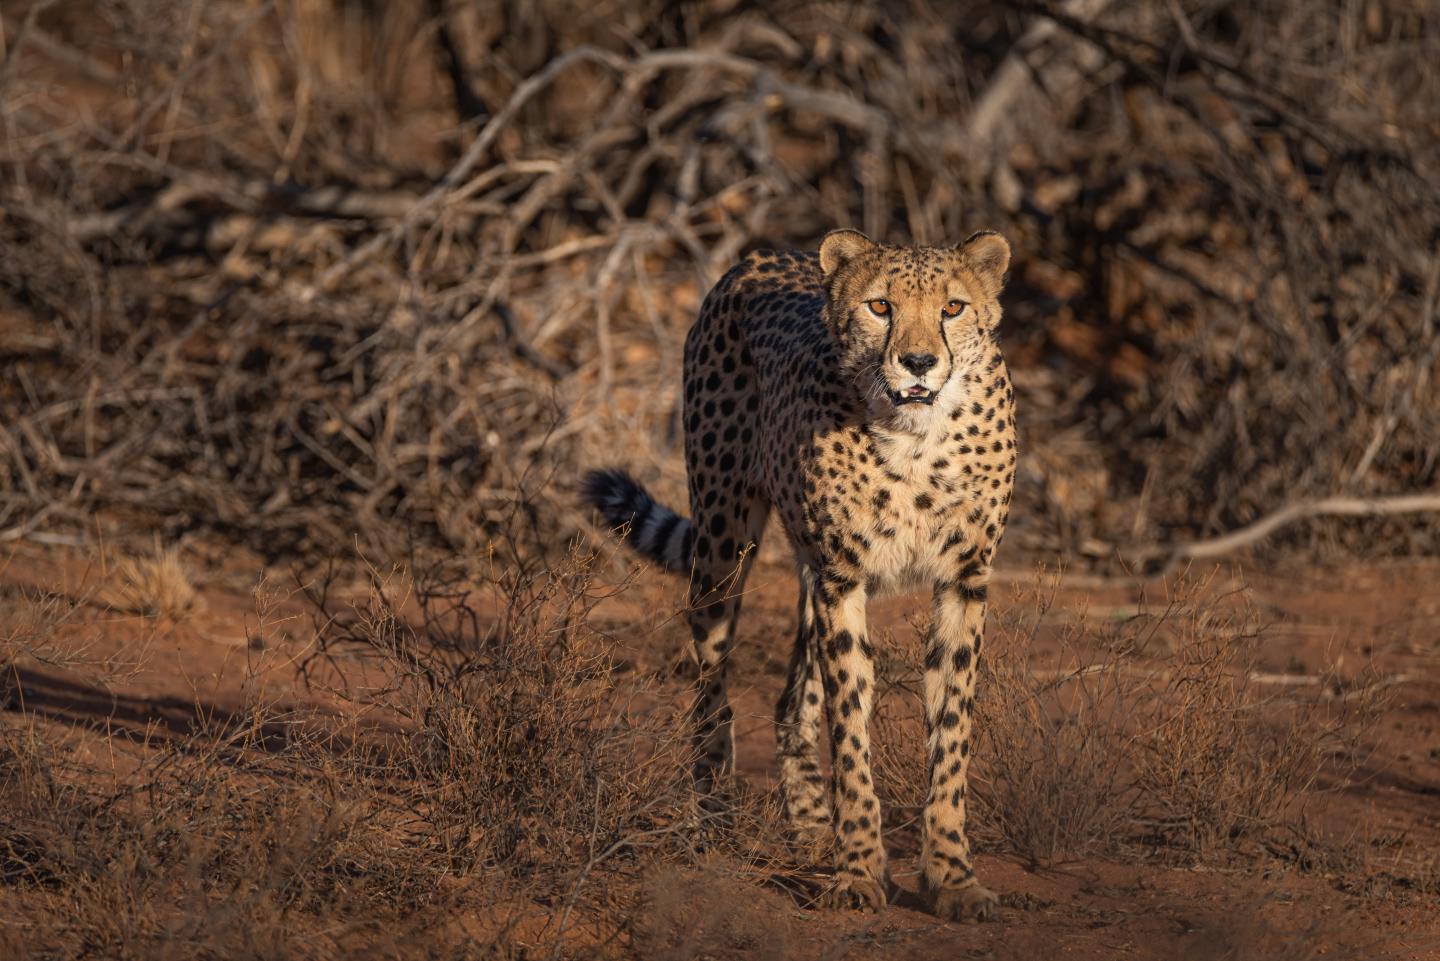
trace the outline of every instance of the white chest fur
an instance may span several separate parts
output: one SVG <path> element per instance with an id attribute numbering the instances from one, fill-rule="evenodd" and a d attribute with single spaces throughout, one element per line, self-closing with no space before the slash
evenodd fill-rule
<path id="1" fill-rule="evenodd" d="M 883 488 L 888 491 L 887 509 L 875 512 L 865 533 L 872 545 L 864 564 L 876 592 L 907 590 L 932 584 L 948 575 L 954 565 L 946 562 L 944 546 L 948 534 L 964 522 L 964 496 L 956 496 L 965 486 L 956 465 L 947 458 L 943 433 L 922 435 L 876 432 L 875 438 L 884 462 Z"/>

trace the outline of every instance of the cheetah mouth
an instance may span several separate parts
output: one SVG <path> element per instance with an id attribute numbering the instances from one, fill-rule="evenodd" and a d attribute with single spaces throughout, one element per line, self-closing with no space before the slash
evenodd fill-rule
<path id="1" fill-rule="evenodd" d="M 896 406 L 902 406 L 907 404 L 920 403 L 928 406 L 934 403 L 936 392 L 919 385 L 913 385 L 902 390 L 890 390 L 891 399 Z"/>

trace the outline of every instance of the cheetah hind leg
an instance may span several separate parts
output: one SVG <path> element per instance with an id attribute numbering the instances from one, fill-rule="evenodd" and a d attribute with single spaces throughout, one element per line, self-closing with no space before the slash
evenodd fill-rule
<path id="1" fill-rule="evenodd" d="M 833 818 L 825 778 L 820 765 L 819 722 L 823 712 L 823 687 L 820 673 L 813 572 L 806 566 L 799 571 L 800 586 L 795 640 L 786 686 L 777 707 L 777 755 L 786 819 L 796 843 L 813 863 L 826 863 L 834 842 Z"/>
<path id="2" fill-rule="evenodd" d="M 723 828 L 732 810 L 734 754 L 733 710 L 729 702 L 726 683 L 729 656 L 733 648 L 746 578 L 752 566 L 769 511 L 769 504 L 757 498 L 723 497 L 709 506 L 692 491 L 692 517 L 696 529 L 711 532 L 697 538 L 691 577 L 688 616 L 699 674 L 692 715 L 695 755 L 694 776 L 699 813 L 709 826 Z"/>

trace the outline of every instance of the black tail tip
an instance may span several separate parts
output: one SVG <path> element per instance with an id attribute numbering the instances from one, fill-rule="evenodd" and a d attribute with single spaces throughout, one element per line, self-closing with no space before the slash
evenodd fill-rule
<path id="1" fill-rule="evenodd" d="M 616 469 L 589 470 L 582 480 L 581 493 L 584 500 L 603 514 L 612 523 L 618 524 L 627 522 L 648 496 L 644 489 L 625 471 Z"/>

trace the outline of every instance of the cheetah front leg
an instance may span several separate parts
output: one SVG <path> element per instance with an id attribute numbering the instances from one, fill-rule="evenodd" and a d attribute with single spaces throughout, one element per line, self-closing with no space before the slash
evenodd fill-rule
<path id="1" fill-rule="evenodd" d="M 881 840 L 880 810 L 871 775 L 868 724 L 874 692 L 873 650 L 866 634 L 866 590 L 849 579 L 821 576 L 817 583 L 818 637 L 827 715 L 831 730 L 835 844 L 835 879 L 821 901 L 828 906 L 877 911 L 887 903 L 886 855 Z"/>
<path id="2" fill-rule="evenodd" d="M 936 587 L 931 632 L 926 651 L 924 690 L 928 737 L 929 790 L 925 807 L 920 880 L 921 888 L 938 916 L 956 920 L 981 920 L 993 916 L 997 905 L 996 895 L 978 883 L 966 834 L 967 771 L 971 754 L 976 677 L 984 627 L 989 571 Z"/>

